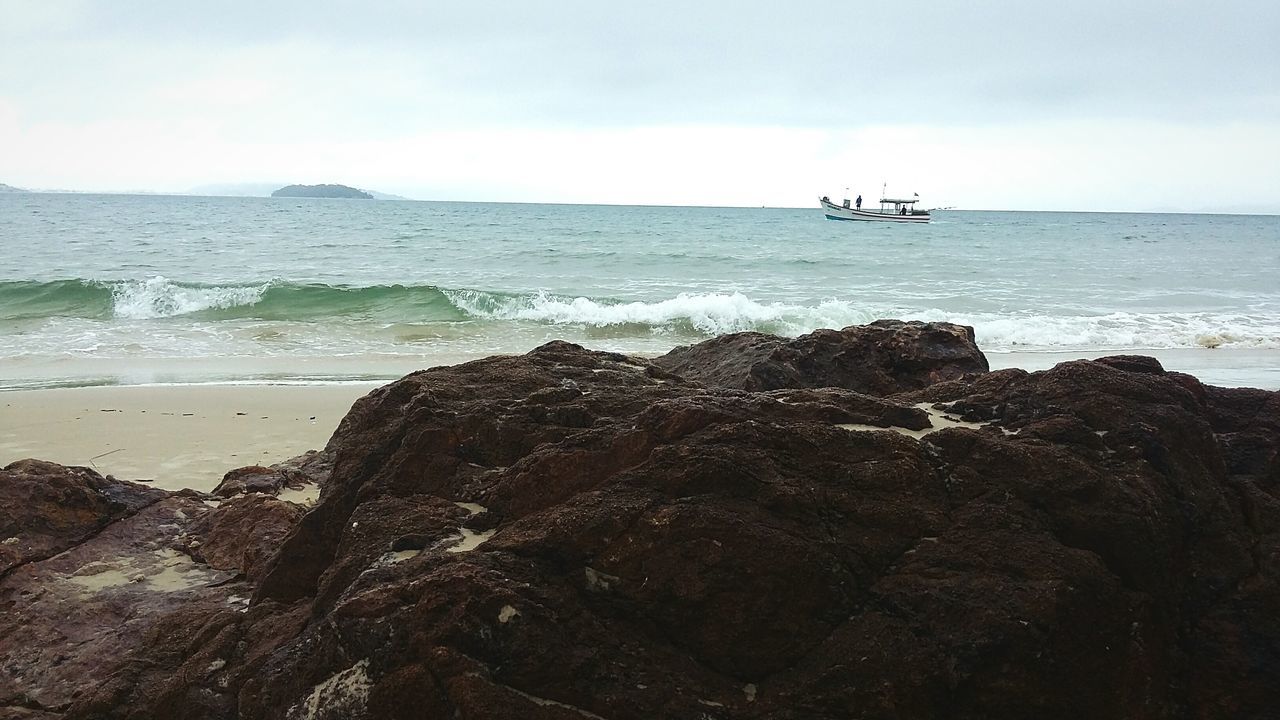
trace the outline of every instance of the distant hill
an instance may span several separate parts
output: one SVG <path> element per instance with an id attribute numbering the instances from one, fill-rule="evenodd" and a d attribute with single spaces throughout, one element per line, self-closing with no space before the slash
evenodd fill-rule
<path id="1" fill-rule="evenodd" d="M 333 184 L 322 184 L 320 185 L 290 185 L 279 189 L 271 193 L 272 197 L 336 198 L 373 199 L 373 195 L 358 189 L 343 185 Z"/>
<path id="2" fill-rule="evenodd" d="M 27 192 L 29 191 L 19 188 L 0 183 L 0 193 L 20 193 Z"/>
<path id="3" fill-rule="evenodd" d="M 254 182 L 252 183 L 224 183 L 200 185 L 187 190 L 185 194 L 200 196 L 256 197 L 266 197 L 273 196 L 278 189 L 282 189 L 279 182 L 270 183 Z M 379 192 L 374 190 L 364 190 L 376 200 L 389 200 L 408 201 L 412 199 L 397 195 Z"/>

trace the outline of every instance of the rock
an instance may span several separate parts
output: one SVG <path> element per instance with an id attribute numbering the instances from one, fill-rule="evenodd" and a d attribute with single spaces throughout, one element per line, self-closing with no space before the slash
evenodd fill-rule
<path id="1" fill-rule="evenodd" d="M 989 365 L 976 346 L 972 328 L 948 323 L 929 323 L 883 320 L 862 326 L 851 326 L 839 331 L 823 329 L 791 340 L 753 332 L 724 335 L 693 346 L 678 347 L 653 362 L 672 373 L 713 386 L 759 391 L 786 388 L 838 387 L 879 396 L 917 389 L 942 381 L 972 377 L 987 372 Z"/>
<path id="2" fill-rule="evenodd" d="M 260 493 L 275 495 L 285 488 L 297 489 L 306 485 L 323 485 L 332 469 L 333 457 L 330 451 L 310 451 L 303 455 L 269 466 L 247 466 L 228 471 L 213 492 L 216 496 L 229 497 L 243 493 Z"/>
<path id="3" fill-rule="evenodd" d="M 228 497 L 248 493 L 262 493 L 272 495 L 278 494 L 285 484 L 285 476 L 276 469 L 262 466 L 246 466 L 228 471 L 211 493 L 217 496 Z"/>
<path id="4" fill-rule="evenodd" d="M 37 608 L 65 607 L 20 591 L 57 592 L 52 576 L 76 572 L 116 528 L 132 538 L 164 536 L 140 529 L 191 498 L 168 498 L 112 525 L 69 554 L 22 566 L 0 584 L 0 601 L 20 612 L 2 633 L 28 633 L 23 645 L 0 645 L 0 668 L 11 668 L 0 701 L 77 718 L 528 717 L 536 718 L 1155 717 L 1264 717 L 1280 704 L 1280 509 L 1272 476 L 1278 393 L 1217 390 L 1138 357 L 1071 362 L 1039 373 L 962 371 L 944 362 L 876 360 L 864 376 L 825 339 L 808 346 L 845 382 L 886 396 L 877 398 L 804 373 L 820 361 L 795 357 L 719 373 L 707 363 L 681 376 L 670 365 L 552 342 L 521 357 L 499 357 L 414 373 L 358 400 L 331 439 L 332 468 L 319 501 L 310 511 L 263 495 L 236 496 L 178 526 L 201 570 L 227 579 L 191 590 L 181 603 L 139 605 L 129 643 L 90 646 L 105 661 L 100 683 L 73 690 L 71 678 L 88 676 L 79 647 L 14 627 Z M 815 386 L 756 391 L 707 378 L 756 382 L 763 366 Z M 20 648 L 58 646 L 72 669 L 42 674 Z M 921 357 L 920 327 L 902 327 L 903 339 L 882 336 L 877 346 Z"/>
<path id="5" fill-rule="evenodd" d="M 52 556 L 83 541 L 116 520 L 125 517 L 167 495 L 163 492 L 132 483 L 110 480 L 87 468 L 66 467 L 38 460 L 21 460 L 0 469 L 0 578 L 18 565 Z"/>
<path id="6" fill-rule="evenodd" d="M 245 611 L 263 564 L 304 511 L 299 505 L 260 495 L 233 498 L 214 508 L 193 491 L 171 493 L 104 478 L 89 470 L 30 460 L 12 464 L 0 472 L 0 496 L 6 500 L 0 513 L 16 541 L 0 545 L 8 562 L 0 588 L 0 717 L 61 717 L 74 706 L 97 708 L 87 716 L 128 711 L 117 703 L 120 688 L 130 691 L 141 685 L 149 666 L 134 662 L 137 654 L 171 658 L 195 655 L 210 642 L 207 625 L 237 621 Z M 158 713 L 151 707 L 138 717 L 217 716 L 180 708 Z M 164 684 L 190 685 L 163 664 Z"/>
<path id="7" fill-rule="evenodd" d="M 228 471 L 213 492 L 214 496 L 226 498 L 244 494 L 263 494 L 310 506 L 318 496 L 332 469 L 332 453 L 327 451 L 310 451 L 301 456 L 269 466 L 247 466 Z"/>
<path id="8" fill-rule="evenodd" d="M 147 639 L 147 633 L 173 611 L 226 608 L 229 587 L 211 587 L 232 577 L 194 561 L 171 545 L 172 540 L 194 518 L 211 511 L 198 501 L 177 496 L 162 499 L 119 519 L 53 557 L 30 561 L 8 572 L 0 586 L 0 703 L 61 712 L 98 682 L 127 665 L 127 656 Z"/>
<path id="9" fill-rule="evenodd" d="M 178 541 L 184 551 L 195 560 L 215 569 L 241 574 L 253 581 L 258 580 L 283 541 L 304 514 L 304 508 L 298 504 L 260 495 L 239 496 L 223 502 L 215 512 L 205 513 L 189 526 Z"/>

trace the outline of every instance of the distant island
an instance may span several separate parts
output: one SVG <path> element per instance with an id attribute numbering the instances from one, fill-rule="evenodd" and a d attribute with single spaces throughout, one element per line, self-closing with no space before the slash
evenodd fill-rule
<path id="1" fill-rule="evenodd" d="M 321 184 L 319 185 L 288 185 L 271 193 L 272 197 L 336 198 L 373 199 L 373 195 L 359 189 L 337 184 Z"/>
<path id="2" fill-rule="evenodd" d="M 0 182 L 0 193 L 23 193 L 28 191 L 21 188 L 14 187 Z"/>

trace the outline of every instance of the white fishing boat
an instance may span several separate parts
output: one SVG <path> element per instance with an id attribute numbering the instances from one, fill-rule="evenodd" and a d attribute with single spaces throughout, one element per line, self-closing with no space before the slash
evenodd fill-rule
<path id="1" fill-rule="evenodd" d="M 844 199 L 842 205 L 836 205 L 825 195 L 819 200 L 827 218 L 834 220 L 852 220 L 909 223 L 928 223 L 931 218 L 929 211 L 915 209 L 915 204 L 920 201 L 917 193 L 908 199 L 886 197 L 882 194 L 879 210 L 861 208 L 861 195 L 852 206 L 848 198 Z"/>

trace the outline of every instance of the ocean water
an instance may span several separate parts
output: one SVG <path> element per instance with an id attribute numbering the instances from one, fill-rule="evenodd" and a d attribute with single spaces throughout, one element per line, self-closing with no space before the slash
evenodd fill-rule
<path id="1" fill-rule="evenodd" d="M 1063 357 L 1138 351 L 1173 358 L 1175 369 L 1205 373 L 1222 384 L 1280 385 L 1280 216 L 940 211 L 930 225 L 831 222 L 813 209 L 649 207 L 52 194 L 0 194 L 0 389 L 115 383 L 222 382 L 334 382 L 396 377 L 413 369 L 497 353 L 519 353 L 557 337 L 600 349 L 650 355 L 726 332 L 754 330 L 791 336 L 885 318 L 945 320 L 971 325 L 993 364 L 1042 366 Z"/>

